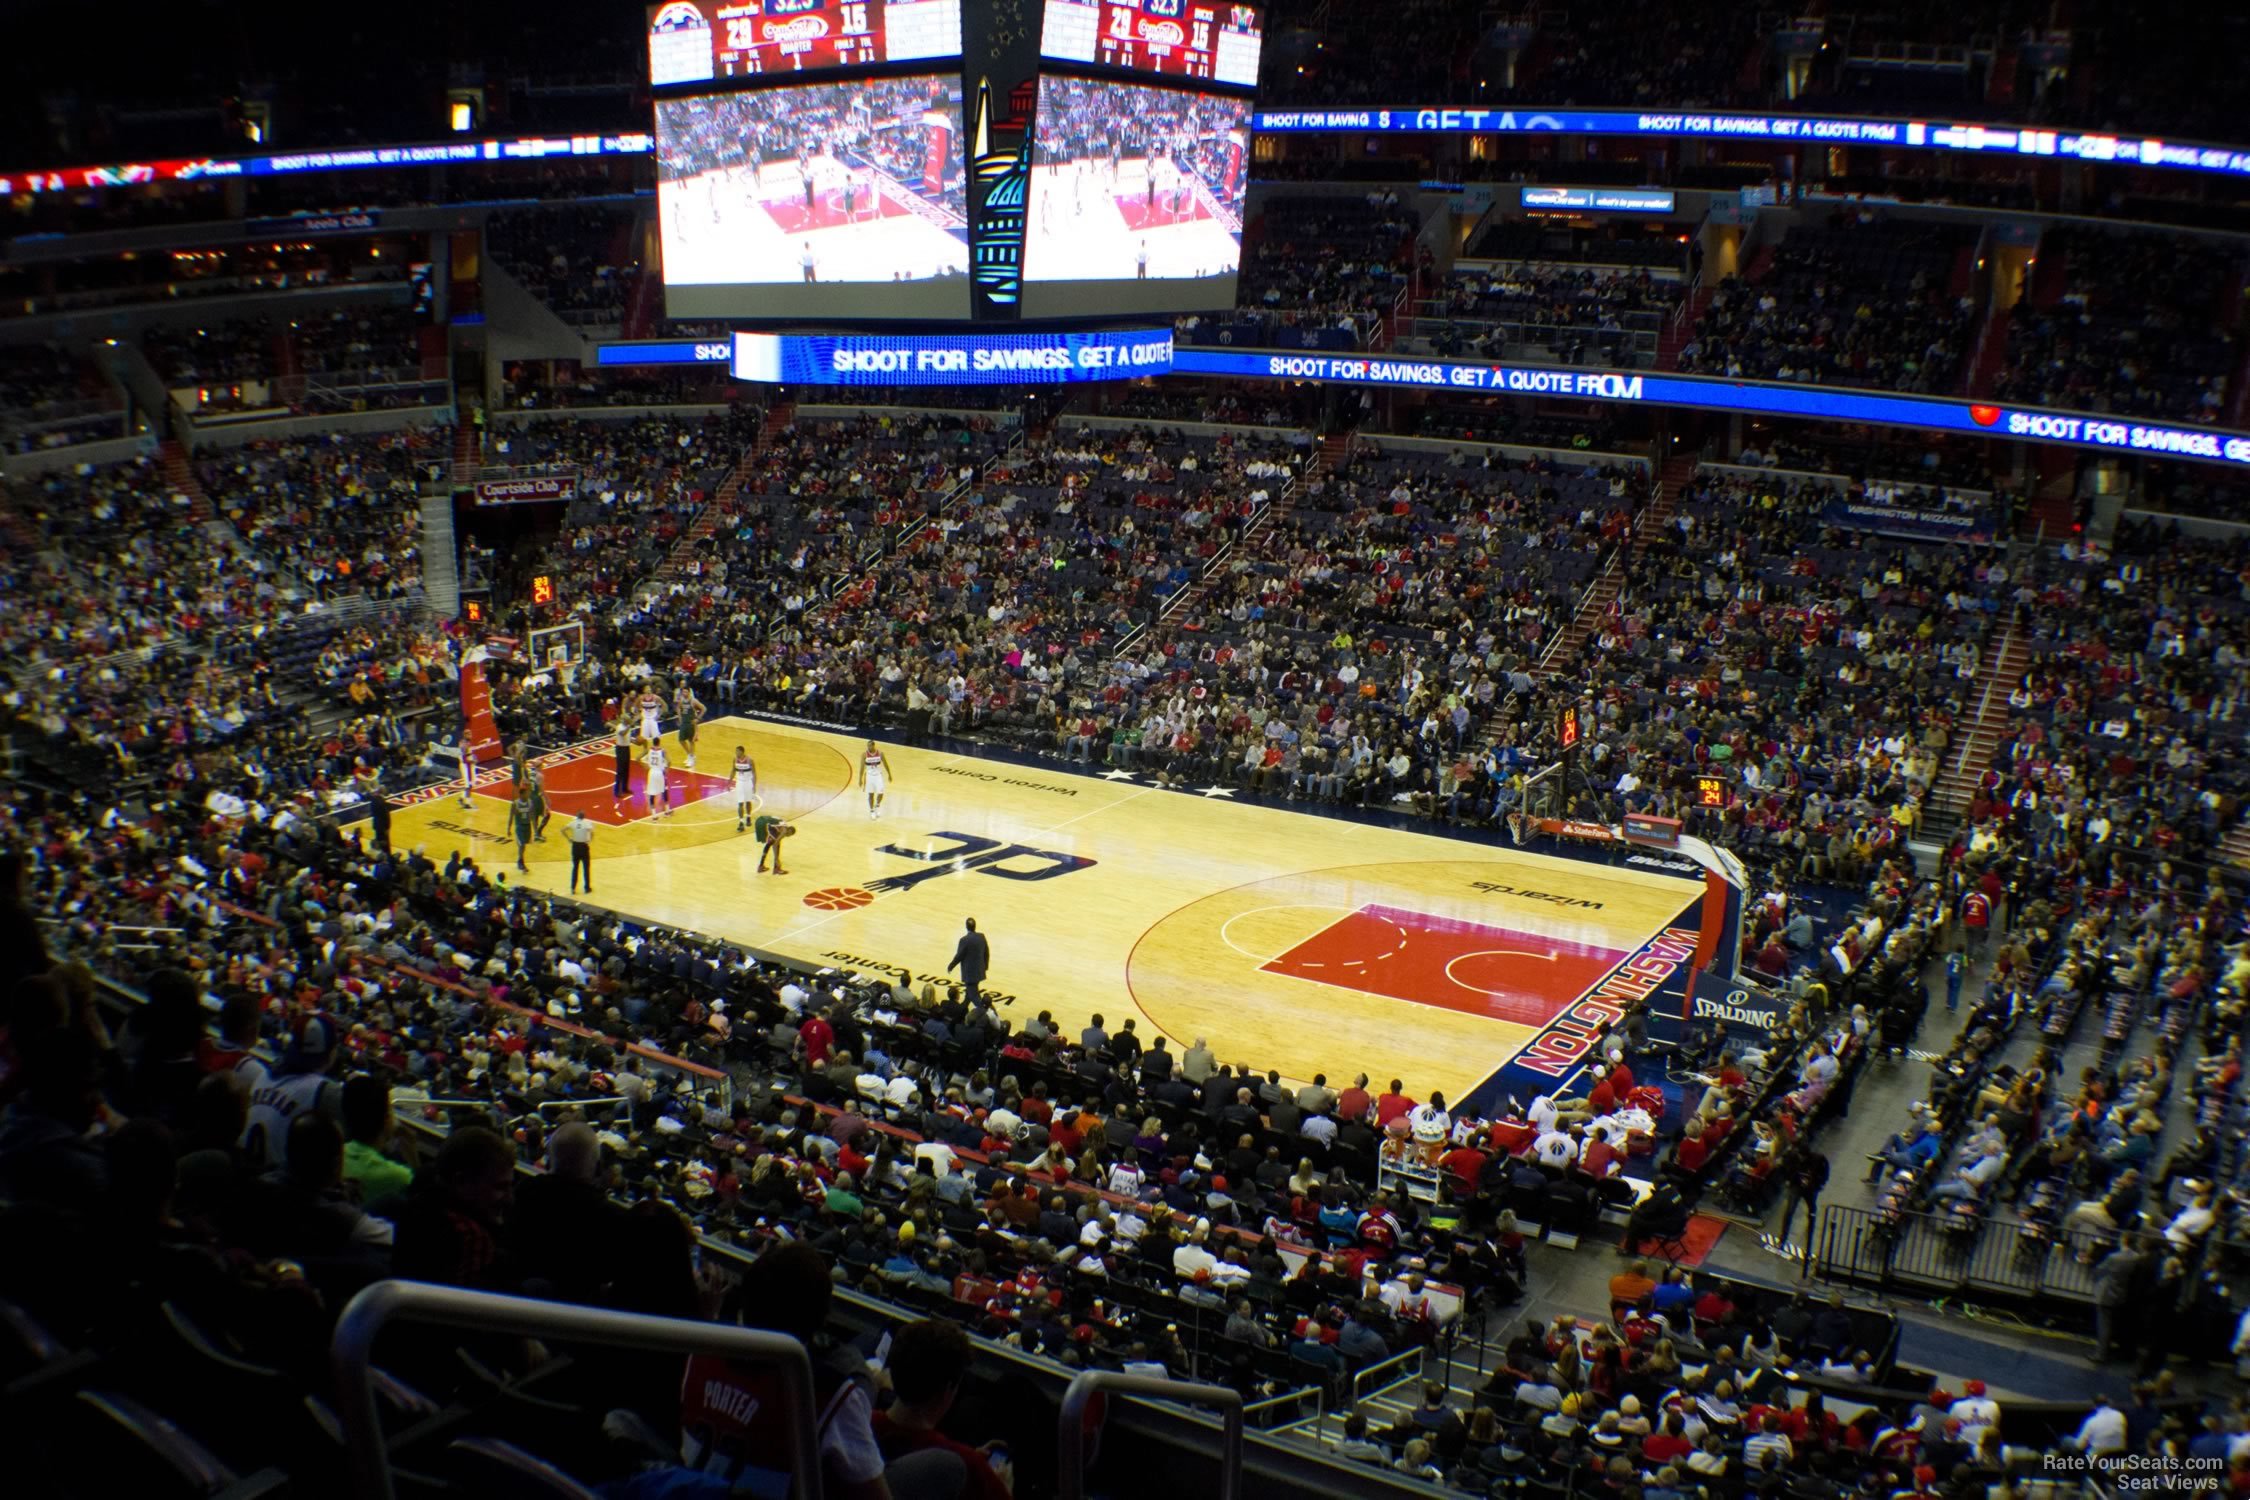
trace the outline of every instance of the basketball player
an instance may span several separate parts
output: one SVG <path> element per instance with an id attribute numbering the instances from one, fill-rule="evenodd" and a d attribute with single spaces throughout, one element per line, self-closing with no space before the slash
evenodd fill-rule
<path id="1" fill-rule="evenodd" d="M 629 800 L 631 793 L 630 779 L 633 739 L 631 718 L 628 712 L 621 711 L 615 721 L 613 748 L 614 755 L 613 810 Z"/>
<path id="2" fill-rule="evenodd" d="M 644 760 L 644 789 L 649 810 L 653 814 L 662 808 L 661 816 L 670 816 L 665 774 L 668 760 L 660 742 L 650 744 Z"/>
<path id="3" fill-rule="evenodd" d="M 474 810 L 472 795 L 475 783 L 475 768 L 471 730 L 465 726 L 458 741 L 458 749 L 462 770 L 462 788 L 460 796 L 460 805 L 463 810 Z"/>
<path id="4" fill-rule="evenodd" d="M 795 833 L 794 826 L 774 816 L 761 814 L 754 820 L 753 833 L 761 845 L 761 851 L 758 872 L 764 874 L 768 855 L 772 857 L 775 875 L 783 875 L 787 873 L 782 864 L 784 840 Z"/>
<path id="5" fill-rule="evenodd" d="M 803 281 L 807 283 L 813 283 L 817 281 L 815 266 L 815 258 L 809 241 L 804 241 L 801 258 Z"/>
<path id="6" fill-rule="evenodd" d="M 529 873 L 525 858 L 528 845 L 533 841 L 538 818 L 531 798 L 529 786 L 518 788 L 510 813 L 510 829 L 517 846 L 519 872 Z"/>
<path id="7" fill-rule="evenodd" d="M 660 717 L 663 707 L 663 698 L 652 688 L 645 688 L 639 698 L 641 722 L 641 738 L 653 745 L 661 738 Z"/>
<path id="8" fill-rule="evenodd" d="M 735 752 L 732 771 L 738 819 L 738 833 L 747 829 L 757 801 L 757 774 L 754 760 L 744 747 L 738 746 Z"/>
<path id="9" fill-rule="evenodd" d="M 544 786 L 543 774 L 537 767 L 529 767 L 526 772 L 523 785 L 531 810 L 533 820 L 532 829 L 535 842 L 545 842 L 545 829 L 551 818 L 551 809 Z"/>
<path id="10" fill-rule="evenodd" d="M 863 753 L 860 784 L 866 793 L 871 818 L 879 819 L 890 772 L 886 757 L 874 740 L 870 738 Z"/>
<path id="11" fill-rule="evenodd" d="M 695 740 L 700 717 L 706 707 L 695 694 L 690 684 L 683 679 L 676 691 L 674 700 L 678 741 L 683 752 L 683 768 L 691 773 L 695 768 Z"/>

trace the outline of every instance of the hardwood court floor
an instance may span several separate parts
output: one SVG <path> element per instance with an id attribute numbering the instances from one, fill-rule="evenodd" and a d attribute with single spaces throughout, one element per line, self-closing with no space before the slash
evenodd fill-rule
<path id="1" fill-rule="evenodd" d="M 601 813 L 593 851 L 598 905 L 805 961 L 942 978 L 965 917 L 974 916 L 993 947 L 989 991 L 1015 1001 L 1005 1012 L 1018 1022 L 1048 1008 L 1071 1036 L 1097 1011 L 1115 1032 L 1128 1016 L 1183 1048 L 1202 1036 L 1222 1055 L 1303 1080 L 1324 1071 L 1335 1084 L 1356 1069 L 1458 1097 L 1511 1057 L 1547 1021 L 1701 897 L 1701 880 L 1540 855 L 1152 786 L 1139 776 L 1005 763 L 886 744 L 893 782 L 879 820 L 855 788 L 861 740 L 762 721 L 722 718 L 703 727 L 694 790 L 707 795 L 652 818 L 639 794 L 612 809 L 612 752 L 605 744 L 545 758 L 556 823 L 530 853 L 528 877 L 514 874 L 505 785 L 481 792 L 469 814 L 450 796 L 399 811 L 392 836 L 399 847 L 472 851 L 487 870 L 544 890 L 565 890 L 569 863 L 560 825 L 582 802 Z M 752 835 L 738 833 L 724 774 L 738 743 L 755 757 L 766 807 L 795 821 L 785 876 L 759 875 Z"/>

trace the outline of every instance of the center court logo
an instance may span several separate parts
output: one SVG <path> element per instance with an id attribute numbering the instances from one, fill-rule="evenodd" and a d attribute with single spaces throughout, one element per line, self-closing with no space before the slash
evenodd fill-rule
<path id="1" fill-rule="evenodd" d="M 846 910 L 869 904 L 877 894 L 909 890 L 928 881 L 955 875 L 975 874 L 1022 882 L 1046 881 L 1093 867 L 1098 861 L 1087 857 L 951 831 L 936 831 L 929 836 L 934 841 L 946 841 L 946 847 L 916 848 L 893 844 L 880 846 L 874 851 L 917 862 L 923 867 L 869 881 L 865 886 L 827 888 L 807 894 L 803 904 L 825 910 Z"/>

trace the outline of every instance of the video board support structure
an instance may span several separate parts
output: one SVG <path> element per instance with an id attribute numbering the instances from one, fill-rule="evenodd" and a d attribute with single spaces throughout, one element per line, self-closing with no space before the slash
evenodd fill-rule
<path id="1" fill-rule="evenodd" d="M 1022 255 L 1038 77 L 1042 17 L 1036 0 L 981 0 L 963 7 L 964 128 L 967 133 L 971 316 L 979 322 L 1011 322 L 1021 317 Z"/>

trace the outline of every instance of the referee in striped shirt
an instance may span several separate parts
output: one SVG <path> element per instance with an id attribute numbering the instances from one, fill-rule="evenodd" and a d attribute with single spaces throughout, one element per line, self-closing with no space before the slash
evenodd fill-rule
<path id="1" fill-rule="evenodd" d="M 565 836 L 570 846 L 570 894 L 577 894 L 581 872 L 584 877 L 586 893 L 592 894 L 591 857 L 591 842 L 595 826 L 582 809 L 566 827 Z"/>

